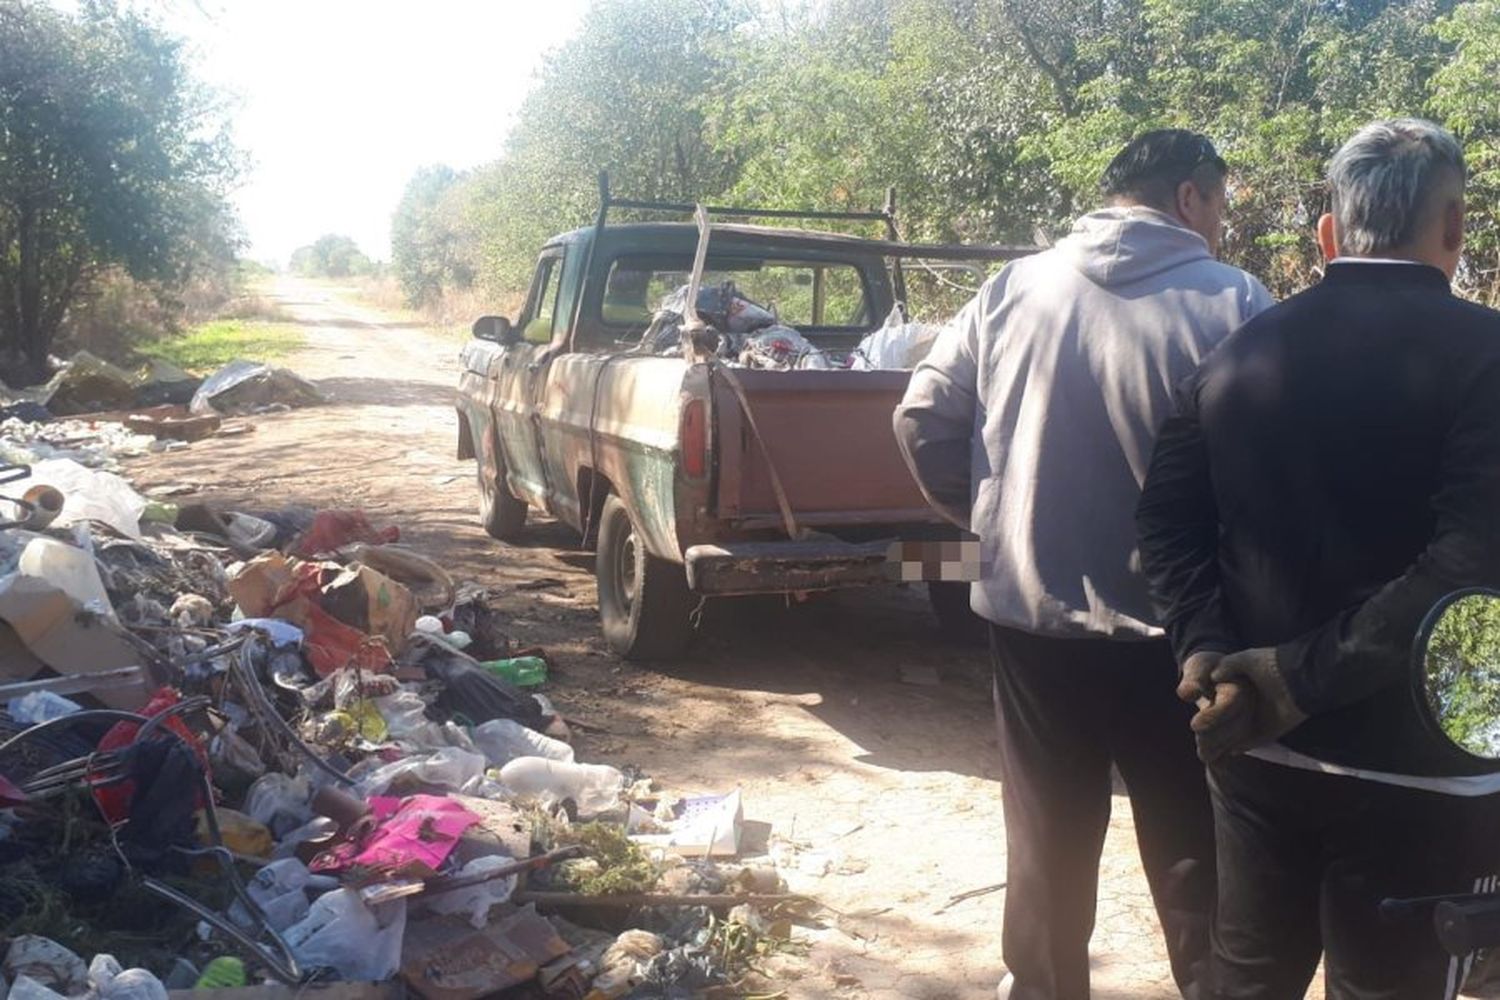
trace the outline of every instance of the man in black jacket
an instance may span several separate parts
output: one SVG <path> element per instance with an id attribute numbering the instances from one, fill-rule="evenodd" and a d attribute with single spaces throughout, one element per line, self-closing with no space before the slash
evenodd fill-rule
<path id="1" fill-rule="evenodd" d="M 1468 585 L 1500 585 L 1500 313 L 1457 299 L 1449 290 L 1463 244 L 1465 165 L 1457 140 L 1433 123 L 1407 119 L 1367 125 L 1337 153 L 1329 170 L 1333 212 L 1319 221 L 1319 241 L 1330 262 L 1320 284 L 1255 317 L 1224 342 L 1182 389 L 1179 412 L 1160 433 L 1138 512 L 1142 561 L 1183 672 L 1179 695 L 1202 706 L 1192 723 L 1214 795 L 1220 896 L 1214 936 L 1213 980 L 1221 997 L 1301 997 L 1324 951 L 1329 997 L 1452 997 L 1467 967 L 1440 951 L 1429 919 L 1392 925 L 1378 916 L 1381 898 L 1471 891 L 1495 870 L 1500 856 L 1500 782 L 1429 744 L 1410 689 L 1411 646 L 1420 622 L 1439 597 Z"/>

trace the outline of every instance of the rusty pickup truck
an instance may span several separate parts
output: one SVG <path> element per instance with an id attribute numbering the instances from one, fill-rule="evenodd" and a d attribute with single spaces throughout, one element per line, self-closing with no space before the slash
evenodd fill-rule
<path id="1" fill-rule="evenodd" d="M 480 519 L 490 535 L 510 541 L 522 532 L 530 507 L 542 510 L 575 529 L 594 550 L 603 633 L 613 650 L 631 659 L 665 658 L 680 654 L 691 635 L 694 610 L 705 597 L 816 591 L 889 582 L 900 577 L 889 558 L 893 543 L 955 540 L 960 534 L 931 511 L 902 461 L 892 430 L 892 413 L 910 378 L 901 370 L 759 370 L 731 366 L 687 350 L 665 356 L 641 346 L 658 302 L 689 279 L 706 283 L 732 279 L 747 298 L 774 304 L 781 321 L 833 356 L 852 350 L 906 297 L 902 262 L 921 258 L 969 267 L 1012 258 L 1025 251 L 994 247 L 916 245 L 899 242 L 892 210 L 864 213 L 770 212 L 613 200 L 604 179 L 596 224 L 555 237 L 543 246 L 519 317 L 481 317 L 464 352 L 457 400 L 459 457 L 477 459 Z M 721 217 L 767 216 L 884 223 L 886 240 L 711 221 Z M 966 584 L 942 576 L 933 562 L 925 575 L 938 617 L 948 625 L 968 614 Z M 697 214 L 698 223 L 609 223 L 610 207 Z"/>

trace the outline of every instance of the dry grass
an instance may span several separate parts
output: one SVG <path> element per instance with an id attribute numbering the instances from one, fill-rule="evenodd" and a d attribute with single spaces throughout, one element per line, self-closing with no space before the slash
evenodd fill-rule
<path id="1" fill-rule="evenodd" d="M 523 304 L 524 295 L 510 295 L 498 299 L 492 295 L 477 288 L 447 290 L 439 301 L 417 309 L 410 308 L 397 281 L 390 274 L 375 278 L 353 279 L 345 286 L 364 304 L 441 332 L 456 340 L 468 339 L 474 319 L 489 314 L 516 317 Z"/>

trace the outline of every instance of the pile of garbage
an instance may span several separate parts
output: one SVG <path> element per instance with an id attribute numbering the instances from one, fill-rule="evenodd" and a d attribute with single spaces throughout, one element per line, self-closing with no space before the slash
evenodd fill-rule
<path id="1" fill-rule="evenodd" d="M 118 460 L 177 447 L 218 434 L 242 433 L 250 428 L 243 423 L 226 424 L 223 418 L 285 411 L 290 408 L 320 404 L 325 400 L 316 386 L 287 369 L 236 359 L 205 379 L 196 377 L 165 361 L 152 360 L 133 373 L 82 350 L 65 362 L 44 386 L 18 391 L 0 385 L 0 460 L 18 465 L 63 457 L 92 468 L 118 469 Z"/>
<path id="2" fill-rule="evenodd" d="M 807 899 L 789 894 L 771 862 L 745 858 L 740 795 L 663 796 L 637 771 L 577 758 L 571 723 L 542 691 L 557 668 L 544 650 L 523 647 L 486 590 L 457 584 L 443 568 L 359 510 L 231 510 L 146 499 L 117 476 L 59 459 L 0 484 L 0 497 L 30 498 L 0 537 L 0 991 L 14 1000 L 162 1000 L 167 989 L 329 981 L 394 982 L 427 1000 L 488 997 L 663 998 L 745 990 L 759 958 L 788 946 L 792 917 L 807 917 Z"/>
<path id="3" fill-rule="evenodd" d="M 713 354 L 732 367 L 771 370 L 909 370 L 915 368 L 930 351 L 943 326 L 906 321 L 898 305 L 880 328 L 866 336 L 851 352 L 816 347 L 803 333 L 781 322 L 774 307 L 763 306 L 742 294 L 731 279 L 720 284 L 700 288 L 696 300 L 696 316 L 709 327 L 707 339 Z M 685 284 L 664 298 L 636 350 L 660 356 L 681 356 L 689 290 Z"/>

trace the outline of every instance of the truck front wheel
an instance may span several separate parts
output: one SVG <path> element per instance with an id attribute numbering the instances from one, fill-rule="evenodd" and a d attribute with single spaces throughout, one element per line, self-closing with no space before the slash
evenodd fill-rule
<path id="1" fill-rule="evenodd" d="M 528 511 L 527 504 L 511 494 L 506 483 L 507 473 L 503 456 L 491 436 L 486 446 L 493 450 L 495 473 L 493 479 L 487 472 L 483 454 L 477 458 L 478 509 L 481 525 L 491 537 L 504 541 L 514 541 L 524 529 Z"/>
<path id="2" fill-rule="evenodd" d="M 599 519 L 596 572 L 599 605 L 604 636 L 612 649 L 627 660 L 669 659 L 682 651 L 691 637 L 690 614 L 693 602 L 683 567 L 648 554 L 626 504 L 613 494 L 606 501 Z"/>

